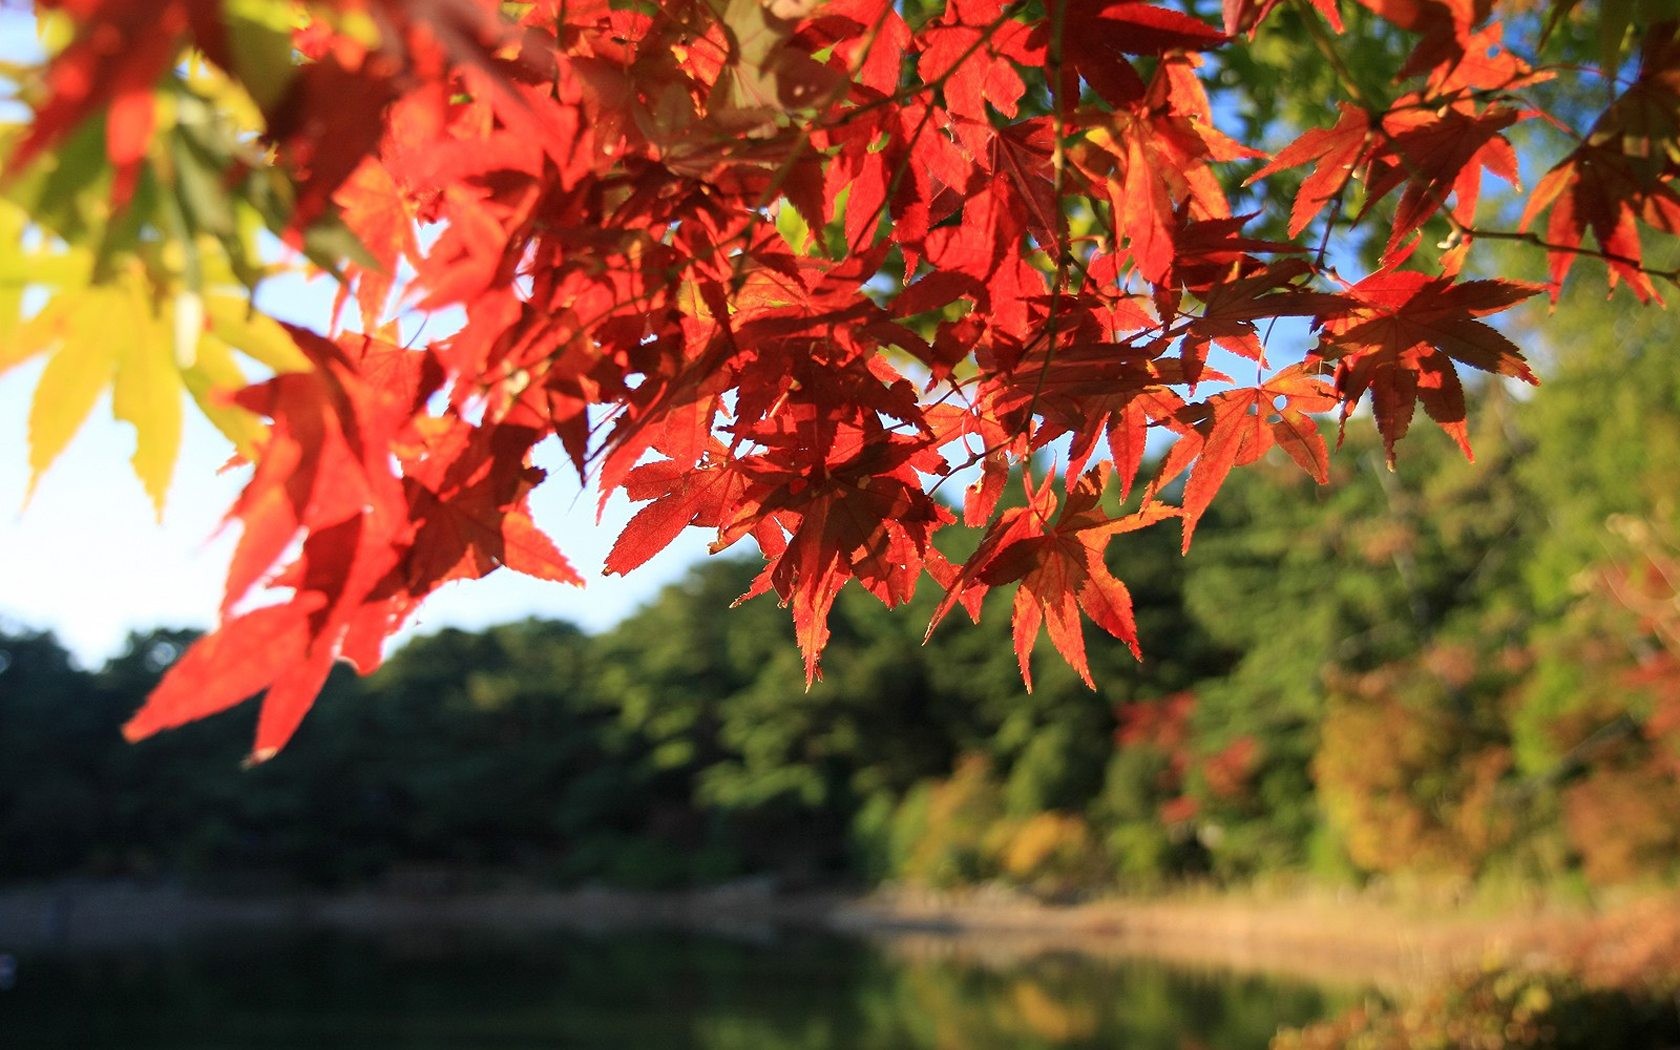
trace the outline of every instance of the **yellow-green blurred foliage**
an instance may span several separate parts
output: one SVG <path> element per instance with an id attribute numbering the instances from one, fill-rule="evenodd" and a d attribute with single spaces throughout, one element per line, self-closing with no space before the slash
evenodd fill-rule
<path id="1" fill-rule="evenodd" d="M 1421 661 L 1333 679 L 1320 744 L 1313 763 L 1321 804 L 1352 860 L 1364 870 L 1389 873 L 1409 869 L 1464 876 L 1473 875 L 1487 854 L 1506 840 L 1513 829 L 1508 809 L 1499 805 L 1498 787 L 1510 764 L 1509 749 L 1501 743 L 1489 697 L 1473 695 L 1474 663 L 1463 650 L 1434 650 Z"/>

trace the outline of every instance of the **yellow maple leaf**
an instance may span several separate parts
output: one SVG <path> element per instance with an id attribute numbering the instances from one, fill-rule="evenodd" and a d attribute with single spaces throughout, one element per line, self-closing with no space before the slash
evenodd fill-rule
<path id="1" fill-rule="evenodd" d="M 185 396 L 190 396 L 209 420 L 242 452 L 250 453 L 263 431 L 261 420 L 225 399 L 252 380 L 237 359 L 236 350 L 260 366 L 260 372 L 297 371 L 308 365 L 285 331 L 272 319 L 251 312 L 245 295 L 230 288 L 232 274 L 208 274 L 221 289 L 203 296 L 183 290 L 160 290 L 152 272 L 134 256 L 94 280 L 91 253 L 75 248 L 19 247 L 19 238 L 4 238 L 6 224 L 17 222 L 9 207 L 0 208 L 0 373 L 37 356 L 48 358 L 33 395 L 29 419 L 30 494 L 87 420 L 102 394 L 111 391 L 113 417 L 133 426 L 137 437 L 132 467 L 161 517 L 181 442 Z M 32 297 L 46 297 L 34 313 L 25 313 Z"/>

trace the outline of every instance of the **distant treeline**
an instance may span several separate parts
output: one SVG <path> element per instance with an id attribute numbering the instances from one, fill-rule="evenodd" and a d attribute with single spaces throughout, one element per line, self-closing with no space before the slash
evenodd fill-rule
<path id="1" fill-rule="evenodd" d="M 1473 395 L 1474 466 L 1421 418 L 1391 474 L 1363 419 L 1352 420 L 1329 487 L 1317 488 L 1287 461 L 1231 480 L 1182 558 L 1172 524 L 1115 542 L 1111 567 L 1133 590 L 1146 660 L 1086 632 L 1100 693 L 1088 692 L 1046 647 L 1029 695 L 1016 672 L 1005 604 L 988 606 L 978 627 L 952 620 L 922 645 L 934 588 L 894 614 L 852 591 L 837 603 L 823 681 L 807 693 L 786 612 L 764 599 L 728 611 L 755 569 L 734 560 L 705 563 L 610 632 L 591 637 L 566 624 L 533 621 L 417 639 L 368 680 L 338 674 L 292 746 L 270 763 L 242 769 L 255 711 L 242 710 L 130 747 L 117 730 L 190 636 L 168 630 L 135 637 L 126 653 L 95 673 L 76 669 L 51 637 L 15 629 L 0 637 L 0 879 L 139 872 L 220 882 L 276 877 L 343 886 L 413 872 L 660 887 L 767 873 L 794 884 L 895 879 L 943 886 L 999 879 L 1043 892 L 1150 887 L 1189 876 L 1234 882 L 1274 871 L 1455 880 L 1669 878 L 1680 855 L 1680 378 L 1674 324 L 1660 314 L 1558 313 L 1550 341 L 1572 349 L 1524 405 L 1497 386 Z"/>

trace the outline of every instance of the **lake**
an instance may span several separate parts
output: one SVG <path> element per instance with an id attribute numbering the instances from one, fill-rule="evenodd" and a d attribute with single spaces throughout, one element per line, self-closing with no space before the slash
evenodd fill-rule
<path id="1" fill-rule="evenodd" d="M 922 939 L 914 950 L 827 935 L 774 933 L 752 938 L 621 930 L 610 934 L 548 933 L 514 936 L 415 934 L 373 937 L 321 933 L 274 939 L 266 935 L 68 954 L 30 950 L 17 956 L 14 983 L 0 994 L 0 1047 L 93 1050 L 235 1050 L 241 1048 L 396 1050 L 588 1047 L 796 1050 L 1124 1047 L 1130 1050 L 1259 1050 L 1280 1025 L 1303 1023 L 1339 1010 L 1355 999 L 1358 989 L 1327 990 L 1298 982 L 1055 951 L 1013 956 L 941 948 Z"/>

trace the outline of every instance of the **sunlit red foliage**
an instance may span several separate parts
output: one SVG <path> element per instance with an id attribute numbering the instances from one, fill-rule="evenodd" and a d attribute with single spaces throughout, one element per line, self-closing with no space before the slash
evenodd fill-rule
<path id="1" fill-rule="evenodd" d="M 1396 99 L 1344 101 L 1332 128 L 1309 128 L 1273 158 L 1219 130 L 1208 56 L 1272 31 L 1276 3 L 1226 3 L 1221 26 L 1161 4 L 963 0 L 914 25 L 887 0 L 688 0 L 637 6 L 597 0 L 325 0 L 304 4 L 295 39 L 219 0 L 42 0 L 73 23 L 8 167 L 28 168 L 102 113 L 115 208 L 130 201 L 160 112 L 155 88 L 191 46 L 250 92 L 292 203 L 282 232 L 300 244 L 318 219 L 340 217 L 365 251 L 340 263 L 364 330 L 387 337 L 391 303 L 462 310 L 461 329 L 413 348 L 349 333 L 294 333 L 308 365 L 238 396 L 272 424 L 232 518 L 243 530 L 222 625 L 174 670 L 129 730 L 136 737 L 268 691 L 256 754 L 283 746 L 334 658 L 374 668 L 382 644 L 440 584 L 505 567 L 571 583 L 576 573 L 529 519 L 530 449 L 552 436 L 598 489 L 648 503 L 616 544 L 607 571 L 629 571 L 691 526 L 715 531 L 715 551 L 751 537 L 768 561 L 755 587 L 791 607 L 809 678 L 816 677 L 835 595 L 852 580 L 891 607 L 909 600 L 925 574 L 972 613 L 989 589 L 1015 583 L 1014 642 L 1026 680 L 1039 627 L 1088 682 L 1081 618 L 1135 646 L 1130 596 L 1102 558 L 1108 540 L 1132 528 L 1179 517 L 1185 545 L 1227 475 L 1277 446 L 1322 481 L 1328 452 L 1310 413 L 1351 409 L 1368 392 L 1390 453 L 1418 405 L 1464 444 L 1463 366 L 1533 381 L 1518 349 L 1483 319 L 1545 289 L 1509 280 L 1458 280 L 1477 236 L 1477 207 L 1483 172 L 1515 181 L 1510 128 L 1544 117 L 1521 92 L 1555 72 L 1501 40 L 1501 4 L 1365 2 L 1412 46 Z M 1640 72 L 1529 198 L 1529 220 L 1544 212 L 1558 280 L 1579 252 L 1601 255 L 1641 296 L 1655 294 L 1640 257 L 1639 224 L 1672 228 L 1673 144 L 1674 25 L 1648 26 Z M 1305 164 L 1313 167 L 1294 199 L 1285 243 L 1251 237 L 1227 190 Z M 1359 222 L 1386 224 L 1378 270 L 1344 278 L 1323 248 L 1354 182 L 1363 188 Z M 930 490 L 967 466 L 985 467 L 963 517 L 986 537 L 965 565 L 947 564 L 934 539 L 957 518 Z M 1278 318 L 1303 318 L 1320 336 L 1304 363 L 1273 364 L 1262 341 Z M 1112 501 L 1108 481 L 1130 492 L 1151 432 L 1176 438 L 1134 507 Z M 1408 269 L 1426 224 L 1446 222 L 1455 247 L 1432 270 Z M 998 509 L 1009 469 L 1026 474 L 1027 507 Z M 1344 22 L 1334 2 L 1303 15 L 1333 43 Z M 1211 347 L 1245 360 L 1241 383 L 1206 365 Z M 1038 453 L 1053 447 L 1068 494 L 1058 501 Z"/>

